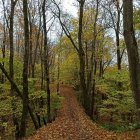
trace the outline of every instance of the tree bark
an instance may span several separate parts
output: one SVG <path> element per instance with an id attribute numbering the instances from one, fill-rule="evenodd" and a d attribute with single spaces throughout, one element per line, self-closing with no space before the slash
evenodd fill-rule
<path id="1" fill-rule="evenodd" d="M 4 36 L 2 50 L 2 58 L 5 59 L 5 49 L 6 37 L 5 24 L 4 25 Z M 1 83 L 4 84 L 5 80 L 4 74 L 2 72 L 2 76 Z M 3 61 L 3 67 L 5 67 L 5 63 Z"/>
<path id="2" fill-rule="evenodd" d="M 97 67 L 96 54 L 96 47 L 97 39 L 96 41 L 97 33 L 97 23 L 99 11 L 99 0 L 96 0 L 96 13 L 94 21 L 94 26 L 93 37 L 91 49 L 92 50 L 92 54 L 90 60 L 90 65 L 91 65 L 89 73 L 89 77 L 87 78 L 88 82 L 87 88 L 89 99 L 88 101 L 90 102 L 89 105 L 90 111 L 89 115 L 93 120 L 93 115 L 95 103 L 95 86 L 96 82 L 95 79 Z"/>
<path id="3" fill-rule="evenodd" d="M 22 74 L 23 78 L 23 103 L 22 116 L 21 120 L 20 133 L 20 137 L 24 137 L 26 134 L 26 127 L 27 123 L 28 111 L 29 100 L 28 93 L 29 95 L 28 88 L 28 67 L 29 61 L 28 63 L 29 59 L 29 30 L 28 25 L 29 27 L 28 20 L 28 11 L 27 13 L 28 5 L 27 0 L 23 0 L 23 6 L 24 22 L 24 41 L 25 39 L 24 44 L 24 57 L 23 72 L 23 76 Z"/>
<path id="4" fill-rule="evenodd" d="M 82 37 L 83 31 L 83 18 L 84 8 L 85 0 L 80 0 L 79 3 L 79 22 L 78 37 L 78 46 L 79 50 L 78 52 L 80 63 L 80 67 L 79 71 L 80 77 L 80 84 L 82 95 L 81 97 L 82 103 L 85 109 L 85 111 L 89 116 L 90 114 L 90 108 L 88 100 L 88 95 L 86 83 L 85 74 L 85 53 L 83 49 Z"/>
<path id="5" fill-rule="evenodd" d="M 58 60 L 57 73 L 57 93 L 59 96 L 60 92 L 60 82 L 59 84 L 60 76 L 60 52 L 58 52 Z"/>
<path id="6" fill-rule="evenodd" d="M 9 70 L 10 74 L 9 74 L 11 78 L 12 81 L 14 81 L 14 48 L 13 37 L 13 33 L 14 17 L 14 11 L 17 0 L 16 1 L 12 0 L 11 0 L 11 4 L 10 19 L 10 23 L 9 34 L 10 46 L 10 50 L 9 65 Z M 14 112 L 16 111 L 16 107 L 15 102 L 16 102 L 14 98 L 13 99 L 12 97 L 11 106 L 12 104 L 13 116 L 13 121 L 15 128 L 16 126 L 15 138 L 18 139 L 19 135 L 19 124 L 17 118 L 18 117 L 16 117 Z M 10 95 L 13 97 L 14 97 L 15 93 L 14 95 L 14 88 L 12 84 L 11 83 Z"/>
<path id="7" fill-rule="evenodd" d="M 49 55 L 48 53 L 49 51 L 47 39 L 47 34 L 46 21 L 46 17 L 45 12 L 46 14 L 46 7 L 45 9 L 46 5 L 46 0 L 44 0 L 43 3 L 42 7 L 43 19 L 44 36 L 44 64 L 45 76 L 46 84 L 47 98 L 47 121 L 50 122 L 51 122 L 51 117 L 50 102 L 50 89 L 49 84 L 50 86 L 49 70 Z"/>
<path id="8" fill-rule="evenodd" d="M 32 32 L 32 23 L 31 19 L 32 21 L 31 17 L 31 13 L 29 13 L 29 26 L 30 28 L 29 39 L 30 37 L 29 42 L 29 76 L 30 78 L 33 74 L 32 73 L 33 70 L 32 70 L 33 56 L 33 46 L 32 39 L 33 39 L 32 35 L 33 37 Z M 32 78 L 33 78 L 33 77 L 32 76 Z"/>
<path id="9" fill-rule="evenodd" d="M 138 47 L 135 36 L 133 24 L 133 0 L 123 0 L 123 9 L 124 14 L 123 18 L 124 24 L 124 36 L 127 49 L 128 54 L 129 66 L 130 75 L 131 81 L 132 90 L 133 94 L 137 109 L 137 123 L 139 127 L 140 125 L 140 63 L 138 51 Z"/>
<path id="10" fill-rule="evenodd" d="M 118 70 L 121 70 L 121 57 L 120 44 L 120 34 L 119 36 L 120 32 L 120 19 L 121 13 L 119 5 L 120 2 L 118 0 L 116 5 L 117 9 L 117 18 L 116 29 L 115 33 L 116 31 L 116 39 L 117 53 L 117 62 Z"/>

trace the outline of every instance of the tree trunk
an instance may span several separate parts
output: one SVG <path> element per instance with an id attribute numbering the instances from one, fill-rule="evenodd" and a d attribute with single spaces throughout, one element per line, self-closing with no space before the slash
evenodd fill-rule
<path id="1" fill-rule="evenodd" d="M 5 59 L 5 43 L 6 43 L 6 32 L 5 32 L 5 27 L 4 27 L 4 39 L 3 39 L 3 46 L 2 46 L 2 58 Z M 1 83 L 4 84 L 5 81 L 5 77 L 4 74 L 2 73 L 2 79 L 1 79 Z M 5 67 L 5 63 L 3 62 L 3 67 Z M 4 25 L 5 26 L 5 25 Z"/>
<path id="2" fill-rule="evenodd" d="M 91 97 L 91 104 L 90 115 L 91 119 L 94 119 L 95 118 L 93 113 L 94 113 L 95 99 L 95 79 L 94 77 L 93 83 Z"/>
<path id="3" fill-rule="evenodd" d="M 118 73 L 120 73 L 121 69 L 122 57 L 121 57 L 120 42 L 120 22 L 121 18 L 120 20 L 121 16 L 121 12 L 119 4 L 120 4 L 120 3 L 118 0 L 116 4 L 117 10 L 117 14 L 116 29 L 115 28 L 116 39 L 117 53 L 117 61 Z M 122 87 L 122 82 L 118 82 L 117 84 L 119 91 Z"/>
<path id="4" fill-rule="evenodd" d="M 20 133 L 20 137 L 24 137 L 26 134 L 26 128 L 28 113 L 29 98 L 28 95 L 29 91 L 28 93 L 28 67 L 29 61 L 28 63 L 29 59 L 29 35 L 28 20 L 28 15 L 27 8 L 28 10 L 27 6 L 28 8 L 27 0 L 23 0 L 23 6 L 24 22 L 24 38 L 25 36 L 24 40 L 25 38 L 24 47 L 25 47 L 24 50 L 25 50 L 24 53 L 24 57 L 23 72 L 23 105 L 22 116 L 21 120 Z"/>
<path id="5" fill-rule="evenodd" d="M 45 9 L 46 5 L 46 0 L 44 0 L 43 3 L 42 7 L 43 19 L 44 36 L 44 64 L 45 76 L 46 84 L 47 98 L 47 121 L 50 122 L 51 122 L 51 117 L 50 102 L 50 89 L 49 84 L 50 86 L 49 70 L 49 56 L 48 51 L 49 51 L 47 39 L 47 34 L 46 21 L 46 17 L 45 12 L 46 14 L 46 7 Z"/>
<path id="6" fill-rule="evenodd" d="M 116 39 L 117 53 L 117 64 L 118 70 L 120 73 L 121 69 L 121 65 L 122 61 L 120 47 L 120 38 L 119 33 L 120 35 L 119 31 L 120 33 L 120 13 L 121 15 L 119 8 L 119 2 L 117 2 L 117 7 L 118 17 L 116 25 L 117 23 L 116 27 L 117 25 L 116 30 Z M 118 82 L 118 87 L 120 90 L 122 86 L 122 82 Z"/>
<path id="7" fill-rule="evenodd" d="M 43 91 L 44 87 L 44 73 L 43 60 L 43 36 L 44 38 L 43 33 L 42 31 L 41 43 L 40 48 L 40 52 L 41 62 L 41 66 L 40 64 L 41 68 L 41 88 Z"/>
<path id="8" fill-rule="evenodd" d="M 120 74 L 120 72 L 122 68 L 121 68 L 122 59 L 121 59 L 121 52 L 120 52 L 120 39 L 119 39 L 119 31 L 116 31 L 116 44 L 117 44 L 117 67 L 118 67 L 118 74 Z M 122 87 L 122 82 L 121 81 L 117 82 L 118 89 L 121 90 Z M 119 22 L 118 22 L 119 23 Z M 119 24 L 118 25 L 119 25 Z M 119 29 L 118 29 L 119 30 Z"/>
<path id="9" fill-rule="evenodd" d="M 14 20 L 13 22 L 14 18 L 14 9 L 15 5 L 14 7 L 14 2 L 15 1 L 11 0 L 11 6 L 10 21 L 9 35 L 10 45 L 10 50 L 9 65 L 9 74 L 12 80 L 14 81 L 14 63 L 13 65 L 14 59 L 14 47 L 13 44 L 14 46 L 13 41 L 13 24 Z M 12 97 L 14 93 L 13 89 L 13 85 L 11 85 L 11 88 L 10 90 Z"/>
<path id="10" fill-rule="evenodd" d="M 10 23 L 9 34 L 10 46 L 10 50 L 9 65 L 9 70 L 10 74 L 9 74 L 11 78 L 12 81 L 14 81 L 14 48 L 13 37 L 13 33 L 14 17 L 14 9 L 17 1 L 11 0 L 11 6 L 10 19 Z M 13 98 L 12 99 L 11 104 L 12 105 L 13 115 L 12 114 L 14 126 L 16 127 L 15 138 L 18 139 L 19 137 L 19 125 L 17 117 L 15 115 L 16 107 L 15 102 L 17 101 Z M 10 95 L 13 97 L 16 95 L 14 93 L 14 88 L 12 84 L 11 83 Z"/>
<path id="11" fill-rule="evenodd" d="M 94 116 L 93 115 L 95 103 L 95 87 L 96 83 L 95 79 L 97 68 L 96 53 L 96 46 L 97 40 L 96 42 L 97 32 L 97 23 L 99 11 L 99 0 L 96 0 L 96 12 L 94 24 L 94 30 L 93 34 L 92 49 L 91 47 L 92 51 L 92 54 L 90 59 L 90 63 L 91 67 L 89 73 L 89 79 L 88 77 L 89 85 L 89 89 L 87 88 L 89 95 L 89 100 L 90 98 L 89 103 L 90 112 L 89 116 L 93 119 Z"/>
<path id="12" fill-rule="evenodd" d="M 99 75 L 100 78 L 103 78 L 103 73 L 104 75 L 103 70 L 103 62 L 101 58 L 100 62 Z"/>
<path id="13" fill-rule="evenodd" d="M 132 90 L 133 94 L 137 109 L 137 123 L 139 127 L 140 125 L 140 63 L 138 51 L 138 47 L 135 36 L 133 24 L 133 1 L 131 0 L 123 0 L 123 4 L 124 14 L 123 18 L 124 24 L 124 35 L 125 41 L 127 48 L 129 64 L 129 68 L 131 81 Z"/>
<path id="14" fill-rule="evenodd" d="M 89 109 L 90 109 L 89 107 L 88 96 L 86 84 L 85 75 L 85 53 L 83 49 L 82 37 L 83 23 L 83 16 L 84 8 L 85 0 L 80 0 L 79 3 L 80 7 L 79 12 L 79 22 L 78 37 L 78 46 L 79 50 L 78 52 L 80 63 L 80 68 L 79 72 L 80 76 L 80 85 L 82 94 L 81 99 L 83 105 L 86 113 L 89 115 L 90 114 L 89 111 L 90 113 Z"/>
<path id="15" fill-rule="evenodd" d="M 57 74 L 57 93 L 59 96 L 60 92 L 60 82 L 59 84 L 60 76 L 60 52 L 57 53 L 59 53 L 58 56 L 58 61 Z"/>
<path id="16" fill-rule="evenodd" d="M 116 30 L 116 37 L 117 51 L 117 64 L 118 70 L 121 70 L 121 60 L 120 47 L 119 34 L 118 30 L 117 32 Z"/>
<path id="17" fill-rule="evenodd" d="M 116 29 L 115 33 L 116 31 L 116 39 L 117 53 L 117 62 L 118 70 L 121 70 L 121 57 L 120 44 L 120 34 L 119 36 L 120 32 L 120 17 L 121 13 L 119 5 L 119 3 L 121 2 L 117 1 L 117 6 L 116 4 L 117 8 L 117 12 L 118 16 L 117 17 Z"/>
<path id="18" fill-rule="evenodd" d="M 32 23 L 30 13 L 29 15 L 30 19 L 29 17 L 30 21 L 28 22 L 30 22 L 29 26 L 30 24 L 30 38 L 29 45 L 30 43 L 29 48 L 29 77 L 33 76 L 32 75 L 32 71 L 34 70 L 32 70 L 33 56 L 33 51 L 32 38 Z"/>

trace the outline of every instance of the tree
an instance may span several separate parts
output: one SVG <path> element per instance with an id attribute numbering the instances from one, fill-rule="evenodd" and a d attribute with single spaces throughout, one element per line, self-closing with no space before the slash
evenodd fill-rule
<path id="1" fill-rule="evenodd" d="M 134 29 L 133 24 L 133 1 L 131 0 L 123 0 L 123 10 L 124 16 L 123 14 L 124 28 L 124 36 L 127 49 L 128 54 L 129 66 L 130 75 L 131 81 L 132 90 L 134 97 L 137 109 L 137 123 L 139 127 L 140 125 L 140 93 L 140 63 L 138 50 L 138 46 L 136 41 Z"/>
<path id="2" fill-rule="evenodd" d="M 46 14 L 45 16 L 46 10 L 46 0 L 44 0 L 42 4 L 43 21 L 44 38 L 44 64 L 45 76 L 46 84 L 47 98 L 47 121 L 50 122 L 51 122 L 51 117 L 50 102 L 50 86 L 49 88 L 50 84 L 49 71 L 49 51 L 47 38 L 47 34 L 46 21 Z"/>
<path id="3" fill-rule="evenodd" d="M 106 25 L 113 29 L 115 33 L 116 45 L 117 63 L 118 71 L 121 72 L 122 66 L 122 61 L 125 50 L 125 48 L 121 49 L 120 38 L 121 31 L 122 25 L 121 17 L 122 15 L 122 4 L 120 0 L 116 0 L 114 1 L 110 0 L 106 2 L 105 3 L 107 4 L 102 3 L 104 4 L 102 5 L 105 10 L 106 11 L 108 12 L 106 21 L 108 25 Z M 122 83 L 118 82 L 118 88 L 121 88 L 122 87 Z"/>
<path id="4" fill-rule="evenodd" d="M 29 95 L 28 86 L 28 65 L 29 61 L 28 63 L 29 59 L 29 31 L 28 24 L 29 26 L 28 21 L 28 5 L 27 0 L 23 0 L 23 6 L 24 22 L 24 41 L 25 39 L 24 46 L 24 57 L 23 72 L 23 76 L 22 74 L 23 78 L 23 105 L 22 116 L 21 120 L 20 133 L 20 137 L 24 137 L 26 134 L 26 128 L 27 120 L 28 110 L 29 100 L 28 93 Z"/>
<path id="5" fill-rule="evenodd" d="M 15 0 L 11 0 L 11 4 L 10 19 L 10 23 L 9 32 L 10 48 L 10 53 L 9 62 L 9 66 L 10 76 L 13 81 L 14 81 L 14 63 L 13 65 L 14 61 L 14 47 L 13 32 L 14 18 L 14 14 L 15 6 L 17 2 L 17 0 L 13 1 Z M 13 115 L 13 122 L 16 127 L 16 131 L 15 136 L 16 134 L 16 140 L 19 136 L 19 126 L 18 121 L 15 115 L 14 116 L 14 112 Z M 13 86 L 11 83 L 11 88 L 10 93 L 12 97 L 14 98 L 14 90 Z M 15 101 L 14 99 L 12 101 L 12 103 L 13 113 L 16 109 L 15 102 Z"/>

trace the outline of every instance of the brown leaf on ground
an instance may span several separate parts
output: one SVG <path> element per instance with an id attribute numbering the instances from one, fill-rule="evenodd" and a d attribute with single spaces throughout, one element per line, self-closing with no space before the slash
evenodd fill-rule
<path id="1" fill-rule="evenodd" d="M 71 88 L 66 86 L 62 86 L 61 89 L 61 96 L 65 97 L 64 98 L 64 100 L 62 102 L 62 106 L 60 110 L 58 112 L 56 120 L 52 123 L 48 124 L 37 131 L 35 135 L 24 139 L 27 140 L 135 140 L 137 139 L 133 137 L 128 134 L 129 133 L 121 134 L 117 133 L 109 132 L 105 130 L 100 128 L 94 123 L 89 118 L 84 112 L 82 108 L 79 104 L 74 94 L 74 90 Z"/>

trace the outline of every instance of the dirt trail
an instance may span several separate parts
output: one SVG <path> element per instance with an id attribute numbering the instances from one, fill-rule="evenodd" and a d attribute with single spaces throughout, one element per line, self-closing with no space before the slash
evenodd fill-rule
<path id="1" fill-rule="evenodd" d="M 96 124 L 94 124 L 84 112 L 82 108 L 80 107 L 78 102 L 74 94 L 74 93 L 73 89 L 69 87 L 64 86 L 62 87 L 61 88 L 61 96 L 65 97 L 64 98 L 64 100 L 62 102 L 62 106 L 58 113 L 56 120 L 52 123 L 45 126 L 37 131 L 36 134 L 31 137 L 27 138 L 29 140 L 135 140 L 134 138 L 130 137 L 126 134 L 117 134 L 109 132 L 97 127 Z"/>

